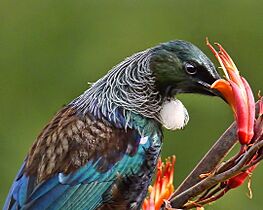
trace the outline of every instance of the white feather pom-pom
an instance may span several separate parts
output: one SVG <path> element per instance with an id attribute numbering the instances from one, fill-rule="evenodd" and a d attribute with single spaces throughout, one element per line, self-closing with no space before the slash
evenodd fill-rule
<path id="1" fill-rule="evenodd" d="M 189 117 L 188 113 L 186 109 L 180 100 L 176 99 L 171 99 L 164 102 L 161 109 L 160 114 L 163 126 L 168 129 L 174 130 L 178 129 L 182 129 L 188 122 L 189 121 Z"/>

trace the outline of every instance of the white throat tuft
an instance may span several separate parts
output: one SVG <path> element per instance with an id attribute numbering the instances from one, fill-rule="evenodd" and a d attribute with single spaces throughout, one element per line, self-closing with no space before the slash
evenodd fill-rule
<path id="1" fill-rule="evenodd" d="M 162 108 L 160 112 L 161 119 L 162 121 L 162 125 L 166 128 L 172 130 L 181 129 L 187 124 L 189 120 L 189 116 L 187 111 L 186 109 L 180 100 L 172 98 L 168 100 L 163 103 Z"/>

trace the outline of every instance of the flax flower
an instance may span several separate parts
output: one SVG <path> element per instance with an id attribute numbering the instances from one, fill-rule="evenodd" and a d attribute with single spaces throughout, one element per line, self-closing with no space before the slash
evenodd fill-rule
<path id="1" fill-rule="evenodd" d="M 163 163 L 160 158 L 158 161 L 157 168 L 157 172 L 155 181 L 153 185 L 149 187 L 149 195 L 144 201 L 142 208 L 144 210 L 159 210 L 164 201 L 168 199 L 173 192 L 174 190 L 173 182 L 174 170 L 175 160 L 175 156 L 171 156 L 173 157 L 171 158 L 166 159 L 166 163 Z"/>
<path id="2" fill-rule="evenodd" d="M 207 44 L 219 62 L 223 71 L 225 75 L 225 79 L 220 79 L 213 83 L 212 87 L 221 93 L 225 99 L 231 106 L 237 123 L 237 133 L 241 144 L 245 145 L 249 144 L 254 134 L 253 129 L 254 129 L 255 111 L 255 104 L 253 94 L 251 89 L 247 81 L 240 75 L 238 70 L 232 59 L 220 44 L 216 43 L 220 51 L 216 51 L 211 44 L 207 40 Z"/>

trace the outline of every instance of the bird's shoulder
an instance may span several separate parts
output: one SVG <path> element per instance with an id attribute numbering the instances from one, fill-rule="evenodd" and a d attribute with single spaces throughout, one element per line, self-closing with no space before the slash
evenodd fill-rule
<path id="1" fill-rule="evenodd" d="M 96 165 L 96 170 L 103 172 L 107 171 L 111 166 L 121 159 L 123 154 L 134 155 L 139 143 L 138 140 L 138 132 L 134 129 L 127 128 L 126 130 L 115 127 L 105 119 L 98 120 L 90 114 L 83 115 L 78 113 L 79 112 L 70 106 L 66 106 L 56 114 L 52 120 L 47 124 L 40 134 L 31 148 L 26 161 L 25 173 L 30 176 L 31 175 L 36 176 L 38 181 L 46 180 L 48 178 L 57 173 L 61 173 L 68 174 L 75 171 L 86 164 L 90 161 L 94 162 L 99 161 Z"/>

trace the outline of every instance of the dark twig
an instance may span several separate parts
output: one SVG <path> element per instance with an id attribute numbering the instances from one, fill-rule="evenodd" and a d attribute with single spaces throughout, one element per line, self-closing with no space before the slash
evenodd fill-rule
<path id="1" fill-rule="evenodd" d="M 194 185 L 200 181 L 201 181 L 200 175 L 202 174 L 209 173 L 214 170 L 217 166 L 224 158 L 237 142 L 236 131 L 236 125 L 234 122 L 217 141 L 207 153 L 193 170 L 182 183 L 177 189 L 171 197 L 171 199 L 175 197 L 177 195 Z"/>
<path id="2" fill-rule="evenodd" d="M 235 166 L 228 170 L 219 174 L 209 176 L 192 187 L 191 187 L 170 200 L 170 205 L 174 208 L 182 208 L 183 205 L 187 203 L 188 200 L 199 195 L 201 193 L 206 189 L 224 181 L 225 181 L 243 171 L 247 170 L 249 166 L 244 166 L 255 154 L 259 149 L 263 147 L 263 141 L 260 141 L 252 146 L 244 155 L 241 159 Z"/>

